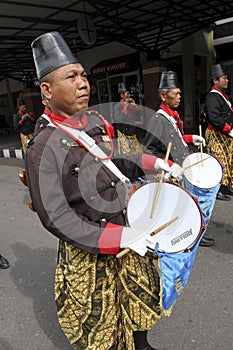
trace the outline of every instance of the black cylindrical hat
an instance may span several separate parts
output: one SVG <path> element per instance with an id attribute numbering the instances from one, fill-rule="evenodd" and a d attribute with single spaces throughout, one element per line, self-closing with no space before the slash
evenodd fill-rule
<path id="1" fill-rule="evenodd" d="M 217 65 L 213 65 L 211 68 L 211 79 L 216 79 L 222 76 L 226 75 L 224 72 L 222 67 L 221 64 L 215 64 Z"/>
<path id="2" fill-rule="evenodd" d="M 163 71 L 161 77 L 160 82 L 158 90 L 167 89 L 178 88 L 180 87 L 178 81 L 177 75 L 176 72 L 172 71 Z"/>
<path id="3" fill-rule="evenodd" d="M 118 94 L 120 94 L 126 92 L 127 90 L 125 85 L 124 82 L 120 82 L 119 84 L 118 82 Z"/>
<path id="4" fill-rule="evenodd" d="M 26 104 L 25 103 L 25 102 L 23 98 L 21 97 L 17 99 L 17 105 L 18 107 Z"/>
<path id="5" fill-rule="evenodd" d="M 70 49 L 61 35 L 57 32 L 50 32 L 42 35 L 35 39 L 31 44 L 36 70 L 38 80 L 39 80 L 46 75 L 59 68 L 66 65 L 75 63 L 79 63 L 78 59 L 73 55 Z"/>

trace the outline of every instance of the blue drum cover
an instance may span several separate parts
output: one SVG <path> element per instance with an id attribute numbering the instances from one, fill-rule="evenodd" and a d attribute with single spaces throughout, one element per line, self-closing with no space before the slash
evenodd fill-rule
<path id="1" fill-rule="evenodd" d="M 158 257 L 158 266 L 161 271 L 161 276 L 160 281 L 161 285 L 160 302 L 163 315 L 170 315 L 173 306 L 189 279 L 192 268 L 200 241 L 207 229 L 207 226 L 214 208 L 216 197 L 220 184 L 217 185 L 209 190 L 195 187 L 190 184 L 185 178 L 184 180 L 184 187 L 197 201 L 201 210 L 203 218 L 203 229 L 201 235 L 192 247 L 187 251 L 179 253 L 168 253 L 159 251 L 159 247 L 156 245 L 154 252 Z"/>

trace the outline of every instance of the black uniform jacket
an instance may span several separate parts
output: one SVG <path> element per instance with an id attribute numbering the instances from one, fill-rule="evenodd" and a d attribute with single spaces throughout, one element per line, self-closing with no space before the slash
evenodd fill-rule
<path id="1" fill-rule="evenodd" d="M 209 92 L 206 97 L 205 103 L 207 119 L 210 125 L 216 129 L 222 132 L 224 132 L 224 128 L 227 124 L 231 126 L 232 129 L 233 125 L 233 112 L 232 110 L 222 96 L 217 93 L 211 92 Z"/>
<path id="2" fill-rule="evenodd" d="M 144 141 L 145 148 L 145 152 L 151 153 L 159 157 L 164 158 L 167 150 L 168 143 L 172 141 L 172 145 L 170 154 L 169 159 L 182 166 L 183 161 L 188 154 L 189 150 L 188 146 L 184 143 L 178 134 L 176 130 L 172 124 L 165 116 L 160 113 L 156 112 L 151 119 L 148 126 Z"/>
<path id="3" fill-rule="evenodd" d="M 16 118 L 16 130 L 21 133 L 25 135 L 28 135 L 34 133 L 35 123 L 36 122 L 34 118 L 33 117 L 31 118 L 27 117 L 22 123 L 21 121 L 22 115 L 19 113 L 17 113 Z"/>
<path id="4" fill-rule="evenodd" d="M 115 133 L 117 133 L 117 130 L 126 135 L 132 135 L 137 133 L 137 128 L 135 125 L 135 121 L 136 121 L 139 114 L 141 114 L 141 110 L 139 106 L 134 104 L 127 103 L 123 101 L 119 101 L 121 102 L 116 103 L 114 107 L 114 121 L 113 125 L 115 130 Z M 124 107 L 127 106 L 127 108 Z"/>
<path id="5" fill-rule="evenodd" d="M 27 179 L 33 206 L 45 228 L 59 238 L 66 241 L 75 246 L 92 253 L 105 253 L 116 254 L 119 250 L 122 227 L 125 223 L 125 208 L 128 189 L 101 161 L 92 155 L 64 132 L 49 125 L 46 119 L 43 128 L 42 117 L 39 121 L 41 131 L 32 140 L 27 151 L 25 160 Z M 140 155 L 121 155 L 112 159 L 125 176 L 135 178 L 139 176 L 143 176 L 146 172 L 153 173 L 155 158 L 154 156 L 138 154 Z M 83 130 L 88 133 L 105 152 L 109 155 L 109 148 L 105 148 L 106 136 L 102 122 L 94 112 L 87 116 L 87 123 Z"/>

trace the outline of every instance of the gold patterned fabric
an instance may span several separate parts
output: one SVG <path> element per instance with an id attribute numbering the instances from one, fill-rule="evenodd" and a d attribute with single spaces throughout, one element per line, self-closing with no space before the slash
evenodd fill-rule
<path id="1" fill-rule="evenodd" d="M 126 135 L 117 130 L 117 134 L 118 152 L 121 154 L 137 154 L 142 152 L 142 148 L 139 142 L 138 141 L 136 134 L 132 135 Z"/>
<path id="2" fill-rule="evenodd" d="M 217 130 L 211 130 L 207 129 L 205 135 L 206 140 L 207 144 L 207 151 L 212 153 L 219 162 L 223 167 L 223 177 L 222 184 L 225 186 L 233 186 L 233 138 L 232 138 L 225 134 Z"/>
<path id="3" fill-rule="evenodd" d="M 55 286 L 55 297 L 59 322 L 70 343 L 75 350 L 135 350 L 133 338 L 133 331 L 143 331 L 151 329 L 160 318 L 161 312 L 159 302 L 160 282 L 157 270 L 148 257 L 142 257 L 132 251 L 119 259 L 112 255 L 90 254 L 60 240 L 59 249 L 59 262 L 56 269 Z"/>
<path id="4" fill-rule="evenodd" d="M 27 142 L 31 139 L 33 138 L 34 134 L 35 133 L 32 133 L 28 135 L 27 135 L 20 133 L 20 137 L 22 146 L 23 153 L 25 153 L 27 149 Z"/>

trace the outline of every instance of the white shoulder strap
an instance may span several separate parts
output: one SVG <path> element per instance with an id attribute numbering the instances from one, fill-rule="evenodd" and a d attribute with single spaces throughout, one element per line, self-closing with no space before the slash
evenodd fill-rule
<path id="1" fill-rule="evenodd" d="M 175 121 L 174 118 L 173 118 L 167 113 L 162 109 L 160 108 L 156 113 L 162 114 L 167 120 L 171 123 L 178 134 L 179 137 L 184 145 L 185 146 L 187 147 L 187 145 L 183 138 L 183 137 L 179 129 L 179 127 L 178 129 Z"/>
<path id="2" fill-rule="evenodd" d="M 80 140 L 80 141 L 89 151 L 94 156 L 100 159 L 103 164 L 113 173 L 119 178 L 122 183 L 127 184 L 130 188 L 131 184 L 131 183 L 129 179 L 124 175 L 121 172 L 113 162 L 109 159 L 101 159 L 102 158 L 107 158 L 107 156 L 104 151 L 102 151 L 100 147 L 96 144 L 94 139 L 89 136 L 86 132 L 66 126 L 62 125 L 59 122 L 59 127 L 65 132 L 69 133 L 70 134 L 74 137 L 74 139 Z M 58 127 L 54 124 L 53 124 L 49 117 L 43 113 L 42 117 L 49 121 L 48 127 L 49 126 L 53 126 L 51 127 L 57 128 Z"/>
<path id="3" fill-rule="evenodd" d="M 209 91 L 212 93 L 216 93 L 220 95 L 225 101 L 227 105 L 228 105 L 231 110 L 232 110 L 232 106 L 230 102 L 230 101 L 227 100 L 223 94 L 221 94 L 221 92 L 217 90 L 213 89 Z"/>

